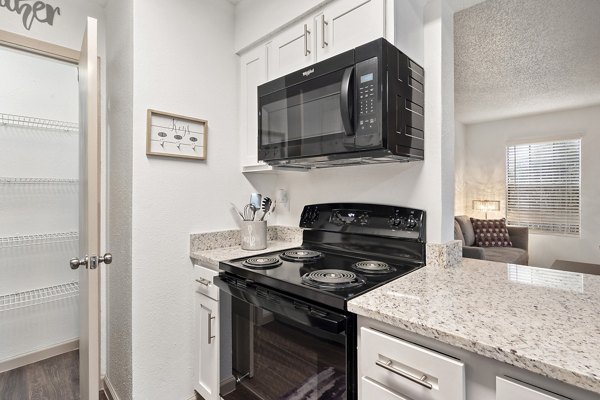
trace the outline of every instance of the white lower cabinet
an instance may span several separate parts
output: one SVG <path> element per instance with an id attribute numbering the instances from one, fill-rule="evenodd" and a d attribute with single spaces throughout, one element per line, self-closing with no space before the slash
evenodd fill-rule
<path id="1" fill-rule="evenodd" d="M 375 320 L 359 316 L 358 321 L 358 400 L 599 400 L 600 396 L 596 393 L 525 370 L 479 354 Z"/>
<path id="2" fill-rule="evenodd" d="M 548 392 L 544 390 L 507 377 L 496 377 L 496 400 L 568 400 L 567 398 L 554 394 Z"/>
<path id="3" fill-rule="evenodd" d="M 203 267 L 195 266 L 195 285 L 194 300 L 195 304 L 194 315 L 195 350 L 194 371 L 195 380 L 194 389 L 206 400 L 219 400 L 220 379 L 219 374 L 219 314 L 218 289 L 212 282 L 212 277 L 218 272 Z"/>
<path id="4" fill-rule="evenodd" d="M 360 392 L 362 400 L 381 399 L 401 400 L 405 399 L 416 400 L 465 400 L 465 365 L 458 360 L 373 329 L 362 327 L 360 339 L 359 352 Z"/>
<path id="5" fill-rule="evenodd" d="M 359 396 L 362 399 L 392 400 L 412 400 L 403 396 L 392 389 L 385 386 L 377 382 L 370 378 L 366 377 L 361 377 L 361 392 Z"/>

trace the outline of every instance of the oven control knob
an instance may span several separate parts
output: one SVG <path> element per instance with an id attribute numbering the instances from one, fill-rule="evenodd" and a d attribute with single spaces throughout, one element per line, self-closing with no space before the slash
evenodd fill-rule
<path id="1" fill-rule="evenodd" d="M 315 208 L 312 214 L 311 221 L 313 223 L 317 221 L 319 217 L 319 213 L 317 208 Z"/>
<path id="2" fill-rule="evenodd" d="M 410 228 L 415 228 L 417 226 L 417 222 L 415 218 L 412 216 L 410 216 L 407 221 L 407 226 Z"/>

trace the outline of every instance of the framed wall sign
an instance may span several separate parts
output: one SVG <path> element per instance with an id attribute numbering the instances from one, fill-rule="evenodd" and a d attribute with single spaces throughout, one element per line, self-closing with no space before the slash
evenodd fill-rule
<path id="1" fill-rule="evenodd" d="M 147 134 L 146 155 L 161 156 L 205 160 L 207 151 L 207 137 L 208 125 L 206 120 L 194 118 L 148 109 L 147 114 Z"/>

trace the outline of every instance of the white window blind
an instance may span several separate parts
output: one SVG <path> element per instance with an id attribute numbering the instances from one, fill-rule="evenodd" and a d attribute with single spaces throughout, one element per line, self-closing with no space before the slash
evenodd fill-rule
<path id="1" fill-rule="evenodd" d="M 579 235 L 580 229 L 580 189 L 581 139 L 536 143 L 512 145 L 506 147 L 507 221 L 509 225 L 527 226 L 534 232 L 541 232 L 568 235 Z"/>

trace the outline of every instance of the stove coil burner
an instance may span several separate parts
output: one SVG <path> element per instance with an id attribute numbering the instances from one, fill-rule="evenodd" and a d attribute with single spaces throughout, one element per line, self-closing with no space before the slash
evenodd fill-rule
<path id="1" fill-rule="evenodd" d="M 366 261 L 361 261 L 356 263 L 352 266 L 355 270 L 366 273 L 377 274 L 382 274 L 389 273 L 395 271 L 395 268 L 384 262 L 378 261 L 373 261 L 370 260 Z"/>
<path id="2" fill-rule="evenodd" d="M 323 253 L 313 250 L 298 249 L 296 250 L 289 250 L 284 252 L 279 256 L 283 259 L 287 261 L 298 262 L 310 262 L 315 261 L 323 257 Z"/>
<path id="3" fill-rule="evenodd" d="M 242 262 L 243 266 L 254 269 L 264 269 L 273 268 L 278 266 L 283 263 L 279 258 L 275 257 L 262 257 L 253 257 L 246 260 Z"/>
<path id="4" fill-rule="evenodd" d="M 314 271 L 303 275 L 302 279 L 305 284 L 319 289 L 330 290 L 335 290 L 352 288 L 361 286 L 366 283 L 365 279 L 352 272 L 342 270 L 330 269 Z"/>

